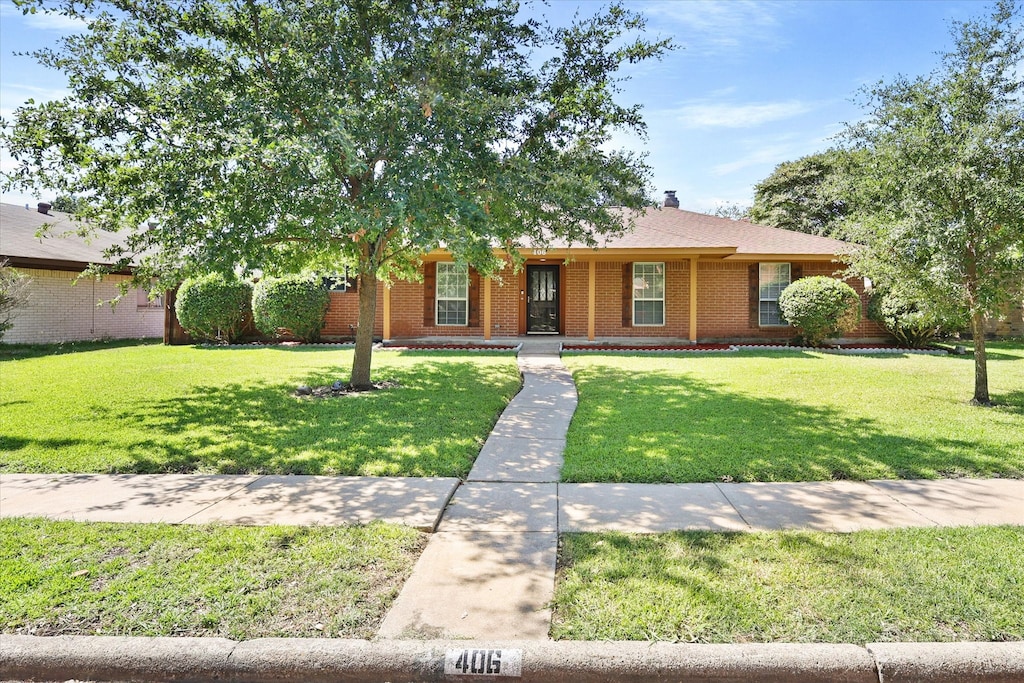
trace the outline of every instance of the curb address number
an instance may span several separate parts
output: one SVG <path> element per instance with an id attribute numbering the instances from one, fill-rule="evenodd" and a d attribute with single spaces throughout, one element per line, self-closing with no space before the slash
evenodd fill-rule
<path id="1" fill-rule="evenodd" d="M 485 676 L 522 677 L 522 651 L 518 649 L 465 649 L 450 649 L 446 651 L 444 670 L 444 675 L 471 676 Z"/>

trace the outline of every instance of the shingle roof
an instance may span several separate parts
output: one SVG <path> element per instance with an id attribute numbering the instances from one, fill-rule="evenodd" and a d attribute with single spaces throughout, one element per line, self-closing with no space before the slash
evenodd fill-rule
<path id="1" fill-rule="evenodd" d="M 44 262 L 67 262 L 71 264 L 110 264 L 111 260 L 104 256 L 104 251 L 112 246 L 119 244 L 118 236 L 113 233 L 101 231 L 86 239 L 74 233 L 78 225 L 69 214 L 53 211 L 47 214 L 40 213 L 34 208 L 2 203 L 0 207 L 0 257 L 22 262 L 26 259 Z M 39 238 L 35 234 L 46 226 L 47 237 Z"/>
<path id="2" fill-rule="evenodd" d="M 851 245 L 842 241 L 818 236 L 673 208 L 651 208 L 635 218 L 635 228 L 620 237 L 612 237 L 600 243 L 604 249 L 734 249 L 737 256 L 778 254 L 831 256 L 849 251 Z"/>

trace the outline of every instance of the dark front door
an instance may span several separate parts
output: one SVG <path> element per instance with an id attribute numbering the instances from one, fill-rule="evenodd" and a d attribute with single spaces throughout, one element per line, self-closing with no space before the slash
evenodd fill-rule
<path id="1" fill-rule="evenodd" d="M 527 265 L 527 332 L 556 334 L 560 332 L 559 315 L 559 265 L 532 266 Z"/>

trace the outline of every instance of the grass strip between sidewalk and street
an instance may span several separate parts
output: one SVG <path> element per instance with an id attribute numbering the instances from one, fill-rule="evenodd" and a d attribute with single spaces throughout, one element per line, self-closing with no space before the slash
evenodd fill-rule
<path id="1" fill-rule="evenodd" d="M 395 381 L 398 387 L 328 398 L 296 397 L 293 392 L 299 385 L 320 386 L 348 380 L 353 350 L 319 346 L 191 347 L 154 345 L 92 344 L 69 354 L 61 350 L 0 348 L 0 386 L 4 415 L 0 428 L 0 471 L 38 473 L 224 473 L 404 476 L 465 476 L 494 423 L 522 382 L 512 354 L 402 352 L 374 353 L 373 381 Z"/>
<path id="2" fill-rule="evenodd" d="M 62 522 L 37 519 L 0 519 L 0 632 L 11 634 L 34 635 L 216 636 L 239 640 L 266 637 L 372 637 L 411 570 L 427 537 L 409 528 L 379 523 L 347 527 L 256 527 Z"/>
<path id="3" fill-rule="evenodd" d="M 562 479 L 569 482 L 765 482 L 973 477 L 1024 477 L 1024 342 L 992 342 L 989 347 L 988 374 L 995 408 L 970 406 L 974 367 L 971 356 L 889 355 L 841 355 L 810 351 L 748 351 L 724 354 L 691 354 L 670 356 L 570 355 L 563 359 L 575 377 L 580 401 L 568 433 Z"/>
<path id="4" fill-rule="evenodd" d="M 1000 527 L 903 529 L 835 534 L 816 532 L 733 533 L 685 532 L 649 535 L 609 534 L 566 534 L 562 539 L 554 602 L 553 638 L 576 640 L 636 640 L 720 643 L 779 642 L 865 643 L 903 641 L 993 641 L 1024 640 L 1024 527 Z"/>

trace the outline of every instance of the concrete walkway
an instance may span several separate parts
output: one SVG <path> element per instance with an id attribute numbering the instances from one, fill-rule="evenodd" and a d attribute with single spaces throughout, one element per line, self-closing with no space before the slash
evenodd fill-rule
<path id="1" fill-rule="evenodd" d="M 408 478 L 194 475 L 0 475 L 0 516 L 42 516 L 60 519 L 135 522 L 334 525 L 384 520 L 435 532 L 379 632 L 382 638 L 471 639 L 531 641 L 547 639 L 559 533 L 585 531 L 656 532 L 678 530 L 753 531 L 784 529 L 808 529 L 843 532 L 894 527 L 1024 524 L 1024 481 L 1007 479 L 788 483 L 624 484 L 559 484 L 566 433 L 577 403 L 575 386 L 559 355 L 558 341 L 533 338 L 524 343 L 518 357 L 524 385 L 500 417 L 464 483 L 452 478 Z"/>

